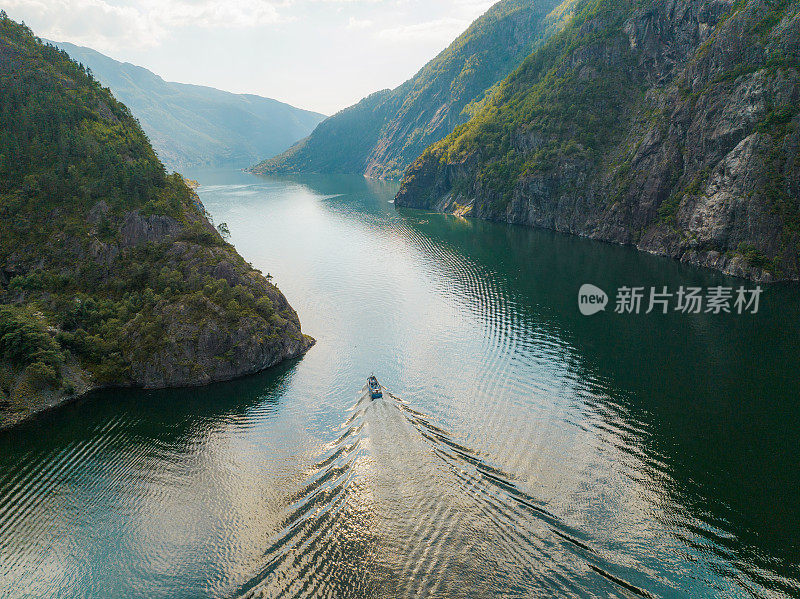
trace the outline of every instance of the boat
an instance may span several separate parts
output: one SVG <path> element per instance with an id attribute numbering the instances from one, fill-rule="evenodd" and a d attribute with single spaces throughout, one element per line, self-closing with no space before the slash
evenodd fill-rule
<path id="1" fill-rule="evenodd" d="M 372 399 L 381 398 L 382 396 L 381 386 L 373 374 L 367 379 L 367 383 L 370 393 Z"/>

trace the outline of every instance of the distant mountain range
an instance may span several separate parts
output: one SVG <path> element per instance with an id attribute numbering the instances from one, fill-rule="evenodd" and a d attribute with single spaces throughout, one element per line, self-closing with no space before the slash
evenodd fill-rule
<path id="1" fill-rule="evenodd" d="M 250 169 L 260 174 L 306 172 L 363 174 L 370 177 L 400 177 L 407 166 L 431 144 L 443 138 L 457 126 L 467 121 L 487 95 L 488 91 L 513 70 L 539 45 L 564 26 L 575 0 L 501 0 L 475 22 L 447 48 L 421 69 L 414 77 L 395 89 L 377 92 L 324 121 L 306 138 L 281 155 L 266 160 Z"/>
<path id="2" fill-rule="evenodd" d="M 75 60 L 85 65 L 102 84 L 110 89 L 116 98 L 128 106 L 148 136 L 159 157 L 168 168 L 175 169 L 197 166 L 225 166 L 246 167 L 265 157 L 277 154 L 309 134 L 325 116 L 271 99 L 249 94 L 235 94 L 203 86 L 168 82 L 145 68 L 117 61 L 91 49 L 61 42 L 49 42 L 64 50 Z"/>

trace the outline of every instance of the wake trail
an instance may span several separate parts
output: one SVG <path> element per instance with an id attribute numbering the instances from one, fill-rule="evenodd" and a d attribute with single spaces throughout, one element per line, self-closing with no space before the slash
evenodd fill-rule
<path id="1" fill-rule="evenodd" d="M 389 396 L 407 420 L 431 447 L 436 455 L 451 466 L 455 475 L 478 492 L 475 496 L 489 505 L 492 510 L 501 511 L 506 518 L 510 512 L 521 516 L 517 507 L 525 511 L 531 516 L 547 524 L 551 532 L 578 551 L 593 571 L 628 592 L 640 597 L 655 598 L 654 594 L 629 582 L 621 577 L 613 574 L 608 570 L 620 568 L 607 563 L 589 543 L 587 535 L 565 523 L 545 507 L 543 503 L 519 488 L 511 475 L 499 468 L 488 463 L 469 448 L 455 441 L 448 432 L 430 422 L 430 417 L 411 407 L 407 401 L 384 389 L 384 396 Z M 520 522 L 507 522 L 511 528 L 519 527 Z M 498 494 L 491 491 L 500 491 L 502 500 L 498 502 Z"/>
<path id="2" fill-rule="evenodd" d="M 559 518 L 546 504 L 518 486 L 512 475 L 482 457 L 401 397 L 383 388 L 383 399 L 372 400 L 365 386 L 340 428 L 337 439 L 326 445 L 310 468 L 302 486 L 289 496 L 281 529 L 273 534 L 260 560 L 260 568 L 230 594 L 235 598 L 347 596 L 361 597 L 378 596 L 388 588 L 394 596 L 433 596 L 453 582 L 444 579 L 448 571 L 470 568 L 468 560 L 455 564 L 451 549 L 464 544 L 464 518 L 476 513 L 492 525 L 499 551 L 522 568 L 519 585 L 575 595 L 585 594 L 587 577 L 598 576 L 621 596 L 656 597 L 653 593 L 629 581 L 646 578 L 643 573 L 622 566 L 594 548 L 589 535 Z"/>

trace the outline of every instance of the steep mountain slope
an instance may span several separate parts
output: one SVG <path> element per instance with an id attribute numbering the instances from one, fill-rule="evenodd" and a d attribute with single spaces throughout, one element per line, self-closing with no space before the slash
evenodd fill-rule
<path id="1" fill-rule="evenodd" d="M 196 385 L 253 372 L 304 352 L 314 340 L 301 334 L 298 317 L 279 290 L 238 255 L 207 220 L 199 200 L 179 175 L 168 176 L 131 113 L 64 53 L 37 40 L 28 29 L 12 21 L 0 10 L 0 428 L 92 387 L 133 385 L 149 387 Z"/>
<path id="2" fill-rule="evenodd" d="M 800 3 L 796 0 L 584 0 L 573 22 L 510 75 L 476 118 L 427 150 L 406 172 L 396 205 L 432 208 L 496 220 L 539 226 L 615 242 L 759 280 L 799 278 L 800 190 Z"/>
<path id="3" fill-rule="evenodd" d="M 262 158 L 283 151 L 310 133 L 325 116 L 317 113 L 299 109 L 278 101 L 253 95 L 234 94 L 207 87 L 168 82 L 144 68 L 116 61 L 93 50 L 67 43 L 52 42 L 75 60 L 89 68 L 94 76 L 131 110 L 150 139 L 159 157 L 168 168 L 177 169 L 194 166 L 226 166 L 245 167 Z"/>
<path id="4" fill-rule="evenodd" d="M 395 89 L 378 92 L 322 122 L 312 134 L 281 155 L 264 161 L 250 170 L 259 174 L 307 172 L 364 174 L 370 177 L 399 177 L 403 171 L 427 146 L 448 134 L 456 125 L 464 122 L 489 89 L 508 74 L 543 40 L 561 28 L 570 15 L 574 0 L 501 0 L 475 22 L 446 49 L 424 67 L 411 79 Z"/>

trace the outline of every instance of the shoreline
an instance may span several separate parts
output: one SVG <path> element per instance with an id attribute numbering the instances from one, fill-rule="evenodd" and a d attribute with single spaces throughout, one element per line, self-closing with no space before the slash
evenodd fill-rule
<path id="1" fill-rule="evenodd" d="M 0 407 L 0 435 L 24 424 L 69 405 L 77 402 L 96 392 L 118 389 L 162 390 L 171 389 L 198 389 L 219 383 L 223 383 L 245 378 L 256 375 L 289 361 L 301 358 L 316 344 L 316 339 L 307 335 L 303 336 L 309 342 L 302 351 L 285 357 L 275 363 L 230 377 L 214 379 L 195 384 L 190 383 L 177 385 L 157 386 L 146 386 L 130 384 L 89 385 L 83 390 L 76 394 L 65 395 L 53 402 L 46 402 L 25 413 L 7 412 Z M 20 414 L 18 418 L 7 421 L 9 414 Z"/>

